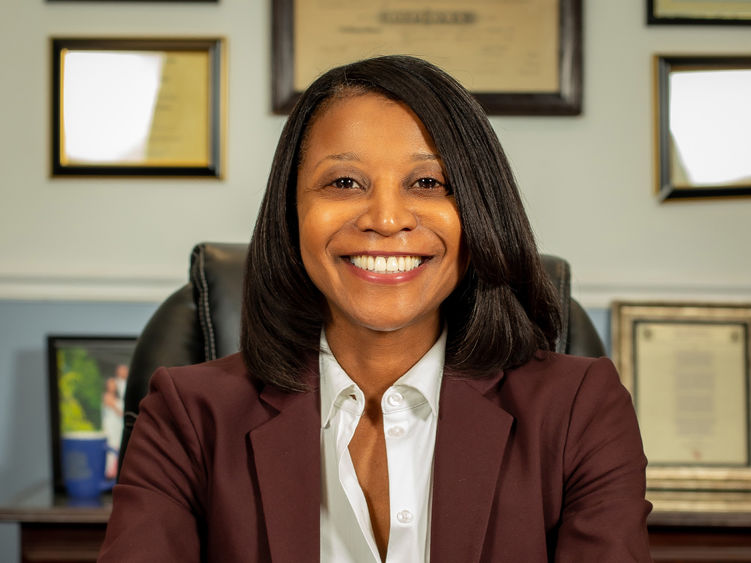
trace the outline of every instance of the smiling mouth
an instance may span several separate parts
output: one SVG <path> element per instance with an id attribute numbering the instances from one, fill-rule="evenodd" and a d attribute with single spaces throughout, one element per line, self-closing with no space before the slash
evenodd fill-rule
<path id="1" fill-rule="evenodd" d="M 413 270 L 421 265 L 426 258 L 421 256 L 384 256 L 362 255 L 349 256 L 349 261 L 355 266 L 361 269 L 377 273 L 386 273 L 407 272 Z"/>

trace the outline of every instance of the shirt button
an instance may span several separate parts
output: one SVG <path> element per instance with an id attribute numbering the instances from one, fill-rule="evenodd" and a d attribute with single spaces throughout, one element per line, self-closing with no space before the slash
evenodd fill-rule
<path id="1" fill-rule="evenodd" d="M 401 393 L 395 391 L 387 397 L 387 401 L 390 406 L 397 407 L 401 405 L 404 399 Z"/>
<path id="2" fill-rule="evenodd" d="M 413 515 L 410 511 L 406 510 L 402 510 L 397 513 L 397 519 L 400 523 L 405 524 L 410 523 L 413 519 Z"/>
<path id="3" fill-rule="evenodd" d="M 405 429 L 401 426 L 394 426 L 390 428 L 389 428 L 387 432 L 388 436 L 395 438 L 399 438 L 405 434 Z"/>

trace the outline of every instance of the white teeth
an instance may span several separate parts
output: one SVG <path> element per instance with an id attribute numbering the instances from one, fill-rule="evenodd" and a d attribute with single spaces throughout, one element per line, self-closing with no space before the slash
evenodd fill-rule
<path id="1" fill-rule="evenodd" d="M 418 256 L 382 256 L 362 255 L 350 256 L 351 263 L 359 268 L 379 273 L 392 273 L 409 271 L 416 268 L 421 264 L 423 259 Z"/>

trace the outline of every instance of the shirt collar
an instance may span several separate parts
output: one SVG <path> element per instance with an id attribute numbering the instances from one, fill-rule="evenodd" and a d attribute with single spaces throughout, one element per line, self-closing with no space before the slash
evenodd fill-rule
<path id="1" fill-rule="evenodd" d="M 447 330 L 445 326 L 441 335 L 425 355 L 411 368 L 394 383 L 393 387 L 403 386 L 410 387 L 418 391 L 429 404 L 434 415 L 437 417 L 446 348 Z M 329 422 L 334 413 L 335 404 L 338 398 L 344 394 L 363 394 L 359 388 L 343 369 L 331 352 L 323 328 L 320 340 L 319 367 L 320 379 L 321 414 L 321 424 L 324 428 Z"/>

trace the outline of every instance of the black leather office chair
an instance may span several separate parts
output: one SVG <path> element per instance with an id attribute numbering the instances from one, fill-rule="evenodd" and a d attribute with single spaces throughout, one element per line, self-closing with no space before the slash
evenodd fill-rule
<path id="1" fill-rule="evenodd" d="M 174 366 L 192 364 L 215 359 L 238 351 L 239 343 L 243 272 L 248 244 L 201 243 L 194 248 L 191 255 L 189 282 L 173 294 L 157 309 L 139 337 L 132 360 L 125 397 L 125 420 L 120 459 L 122 460 L 133 425 L 138 415 L 140 401 L 146 395 L 151 374 L 160 366 Z M 559 293 L 563 318 L 563 329 L 556 347 L 557 351 L 571 354 L 595 357 L 605 355 L 605 348 L 585 311 L 570 295 L 570 268 L 566 261 L 558 257 L 542 255 L 543 263 Z"/>

